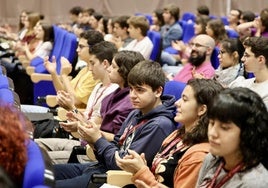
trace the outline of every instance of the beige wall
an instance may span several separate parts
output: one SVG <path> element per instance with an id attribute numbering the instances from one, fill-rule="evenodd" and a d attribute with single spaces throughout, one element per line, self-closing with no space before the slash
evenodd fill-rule
<path id="1" fill-rule="evenodd" d="M 7 23 L 14 25 L 18 24 L 18 17 L 20 12 L 25 9 L 30 10 L 35 10 L 40 12 L 45 15 L 47 20 L 53 23 L 64 22 L 68 20 L 68 12 L 70 8 L 76 5 L 80 5 L 86 8 L 91 7 L 98 11 L 106 15 L 114 15 L 133 14 L 138 12 L 143 13 L 151 13 L 154 9 L 162 7 L 168 3 L 174 3 L 178 5 L 181 9 L 181 13 L 188 11 L 195 12 L 197 6 L 202 4 L 206 4 L 210 9 L 212 15 L 221 16 L 226 14 L 227 4 L 226 2 L 230 0 L 0 0 L 0 24 Z M 256 13 L 259 13 L 261 9 L 268 6 L 268 0 L 231 0 L 231 8 L 238 8 L 242 10 L 251 10 Z"/>

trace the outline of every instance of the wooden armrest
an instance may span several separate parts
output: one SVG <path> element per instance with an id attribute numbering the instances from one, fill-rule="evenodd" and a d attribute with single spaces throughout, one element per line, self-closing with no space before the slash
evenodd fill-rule
<path id="1" fill-rule="evenodd" d="M 29 66 L 26 68 L 26 73 L 30 76 L 34 73 L 35 69 L 35 67 Z"/>
<path id="2" fill-rule="evenodd" d="M 57 104 L 56 95 L 47 95 L 46 98 L 46 102 L 49 107 L 55 107 Z"/>
<path id="3" fill-rule="evenodd" d="M 67 111 L 68 110 L 63 109 L 65 108 L 59 107 L 58 110 L 58 116 L 61 121 L 66 121 L 67 119 L 67 115 L 66 117 Z"/>
<path id="4" fill-rule="evenodd" d="M 86 147 L 86 154 L 89 159 L 93 161 L 96 161 L 97 160 L 94 153 L 92 148 L 87 144 Z"/>
<path id="5" fill-rule="evenodd" d="M 35 83 L 37 83 L 41 81 L 52 81 L 52 78 L 50 74 L 35 73 L 32 73 L 31 76 L 31 80 Z M 28 69 L 27 67 L 26 71 Z"/>
<path id="6" fill-rule="evenodd" d="M 107 172 L 107 183 L 111 185 L 119 186 L 120 187 L 124 187 L 124 186 L 129 184 L 133 184 L 132 180 L 131 182 L 132 175 L 133 177 L 132 173 L 127 172 L 122 170 L 110 170 L 108 171 Z"/>
<path id="7" fill-rule="evenodd" d="M 25 68 L 29 67 L 30 63 L 30 61 L 23 61 L 21 62 L 23 67 Z"/>

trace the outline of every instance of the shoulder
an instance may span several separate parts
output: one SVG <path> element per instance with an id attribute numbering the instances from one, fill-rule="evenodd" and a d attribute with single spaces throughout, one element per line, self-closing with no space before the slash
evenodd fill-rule
<path id="1" fill-rule="evenodd" d="M 250 83 L 253 83 L 255 79 L 255 78 L 248 79 L 244 78 L 246 77 L 241 76 L 237 77 L 234 81 L 229 84 L 229 86 L 230 88 L 239 87 L 247 86 L 249 82 Z"/>
<path id="2" fill-rule="evenodd" d="M 243 184 L 247 187 L 255 187 L 262 188 L 267 187 L 268 183 L 268 178 L 267 180 L 268 174 L 268 172 L 266 168 L 261 164 L 260 164 L 255 167 L 243 173 L 241 173 L 239 174 L 240 178 L 242 175 L 242 180 Z"/>
<path id="3" fill-rule="evenodd" d="M 176 23 L 170 28 L 173 30 L 181 31 L 182 29 L 183 28 L 179 25 L 181 24 Z"/>
<path id="4" fill-rule="evenodd" d="M 185 153 L 181 159 L 181 161 L 191 160 L 191 163 L 197 162 L 201 162 L 205 160 L 204 159 L 209 152 L 209 143 L 199 143 L 201 144 L 196 144 L 190 147 Z"/>

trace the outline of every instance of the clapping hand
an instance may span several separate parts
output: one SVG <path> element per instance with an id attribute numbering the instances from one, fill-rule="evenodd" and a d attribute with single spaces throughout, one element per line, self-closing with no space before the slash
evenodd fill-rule
<path id="1" fill-rule="evenodd" d="M 128 150 L 128 153 L 130 153 L 122 158 L 119 156 L 118 152 L 115 153 L 115 157 L 117 166 L 124 170 L 134 174 L 136 173 L 145 166 L 146 166 L 146 163 L 145 154 L 143 153 L 140 155 L 136 152 L 132 150 Z"/>

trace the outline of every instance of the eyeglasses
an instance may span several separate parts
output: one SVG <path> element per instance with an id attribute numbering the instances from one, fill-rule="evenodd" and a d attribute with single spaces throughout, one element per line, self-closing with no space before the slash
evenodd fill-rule
<path id="1" fill-rule="evenodd" d="M 86 47 L 90 47 L 87 45 L 78 44 L 78 48 L 82 49 Z"/>
<path id="2" fill-rule="evenodd" d="M 197 48 L 203 47 L 210 48 L 209 46 L 204 45 L 197 43 L 192 43 L 188 44 L 191 45 L 189 46 L 193 48 L 195 46 Z"/>

